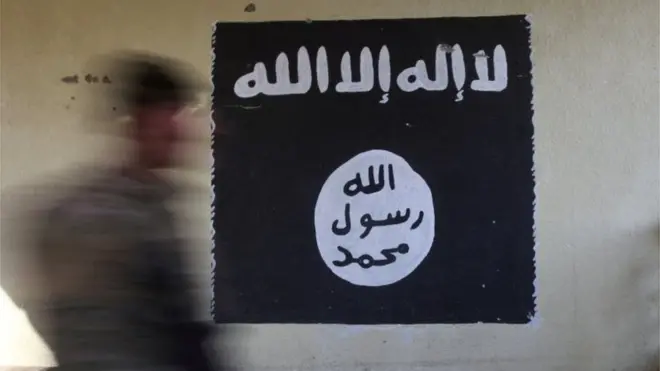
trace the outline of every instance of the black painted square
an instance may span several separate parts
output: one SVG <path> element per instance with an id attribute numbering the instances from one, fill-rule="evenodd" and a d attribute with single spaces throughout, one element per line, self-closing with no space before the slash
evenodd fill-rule
<path id="1" fill-rule="evenodd" d="M 529 24 L 524 16 L 495 17 L 307 22 L 224 23 L 216 24 L 213 47 L 214 120 L 218 128 L 214 133 L 214 253 L 217 309 L 222 306 L 219 286 L 227 284 L 234 290 L 239 309 L 231 321 L 242 323 L 329 323 L 362 324 L 468 323 L 481 322 L 526 323 L 535 315 L 533 209 L 534 205 L 532 97 Z M 412 273 L 392 284 L 374 287 L 355 285 L 334 275 L 320 256 L 315 235 L 315 205 L 323 184 L 332 172 L 355 155 L 374 149 L 388 150 L 404 158 L 427 183 L 432 193 L 435 218 L 433 244 L 427 256 Z M 302 45 L 310 55 L 312 86 L 302 94 L 238 97 L 233 88 L 240 77 L 253 71 L 257 62 L 264 62 L 270 82 L 275 80 L 275 59 L 282 51 L 289 57 L 292 82 L 297 82 L 297 52 Z M 429 79 L 434 80 L 435 53 L 438 44 L 449 49 L 459 44 L 465 65 L 465 81 L 459 94 L 454 78 L 453 63 L 448 56 L 448 83 L 445 89 L 404 92 L 396 81 L 397 75 L 422 59 L 429 71 Z M 353 77 L 359 78 L 358 60 L 363 46 L 371 49 L 375 71 L 383 45 L 390 51 L 391 85 L 386 97 L 377 78 L 369 92 L 338 93 L 335 86 L 340 80 L 340 61 L 345 51 L 351 52 Z M 494 80 L 494 49 L 500 44 L 507 55 L 506 86 L 500 91 L 477 91 L 470 86 L 477 77 L 476 59 L 486 58 L 487 80 Z M 317 52 L 322 45 L 327 53 L 329 80 L 327 91 L 320 92 L 315 66 Z M 214 313 L 218 322 L 226 321 L 220 313 Z"/>

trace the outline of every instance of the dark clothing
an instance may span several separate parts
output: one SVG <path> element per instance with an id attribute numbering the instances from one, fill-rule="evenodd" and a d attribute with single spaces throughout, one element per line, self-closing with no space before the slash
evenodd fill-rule
<path id="1" fill-rule="evenodd" d="M 214 369 L 204 347 L 210 336 L 209 327 L 195 319 L 193 299 L 184 268 L 182 244 L 177 236 L 172 214 L 166 208 L 167 199 L 173 194 L 171 187 L 161 181 L 140 182 L 112 170 L 71 191 L 44 214 L 38 238 L 38 254 L 48 296 L 42 301 L 40 309 L 50 324 L 43 329 L 41 334 L 53 351 L 58 362 L 58 370 L 108 371 L 113 370 L 187 370 L 202 371 Z"/>

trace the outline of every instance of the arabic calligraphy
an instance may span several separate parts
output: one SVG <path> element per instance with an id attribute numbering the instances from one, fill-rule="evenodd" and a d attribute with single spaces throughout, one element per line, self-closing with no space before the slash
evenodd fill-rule
<path id="1" fill-rule="evenodd" d="M 362 182 L 360 173 L 356 173 L 356 177 L 346 183 L 343 188 L 343 192 L 348 196 L 354 196 L 360 193 L 367 194 L 375 193 L 380 191 L 385 187 L 384 174 L 384 165 L 379 165 L 378 174 L 378 180 L 375 179 L 374 170 L 374 166 L 369 166 L 368 171 L 368 182 L 365 186 Z M 395 183 L 392 165 L 388 165 L 388 183 L 391 190 L 395 190 Z"/>
<path id="2" fill-rule="evenodd" d="M 356 285 L 371 286 L 380 286 L 396 282 L 412 272 L 427 255 L 432 245 L 434 236 L 434 222 L 433 201 L 428 184 L 400 157 L 384 150 L 372 150 L 357 155 L 332 173 L 323 186 L 315 208 L 315 222 L 317 243 L 324 262 L 336 275 Z M 355 77 L 352 81 L 358 81 L 362 77 Z M 368 269 L 370 274 L 364 274 Z"/>
<path id="3" fill-rule="evenodd" d="M 395 217 L 390 213 L 388 213 L 386 218 L 381 220 L 375 219 L 368 213 L 364 214 L 360 219 L 360 224 L 364 227 L 364 231 L 359 237 L 363 239 L 370 233 L 372 228 L 378 226 L 389 226 L 398 224 L 402 224 L 408 220 L 410 216 L 410 209 L 406 208 L 405 214 L 403 216 L 400 211 L 396 211 Z"/>
<path id="4" fill-rule="evenodd" d="M 343 188 L 343 193 L 347 196 L 352 197 L 361 193 L 367 195 L 382 191 L 385 187 L 385 164 L 379 164 L 376 177 L 374 165 L 369 166 L 367 172 L 367 183 L 363 184 L 360 172 L 356 173 L 354 178 L 346 182 Z M 382 266 L 394 263 L 397 257 L 392 252 L 408 253 L 409 247 L 405 242 L 395 249 L 385 249 L 380 252 L 387 259 L 375 260 L 370 254 L 364 254 L 353 260 L 351 253 L 344 247 L 338 245 L 338 250 L 346 255 L 346 259 L 342 262 L 333 262 L 334 266 L 341 267 L 356 263 L 364 269 L 374 266 Z M 411 215 L 411 208 L 406 208 L 404 212 L 397 210 L 394 214 L 389 212 L 384 219 L 376 219 L 369 213 L 364 213 L 359 220 L 363 230 L 359 236 L 360 240 L 366 238 L 374 227 L 384 227 L 402 224 L 408 221 Z M 344 208 L 344 218 L 343 227 L 339 227 L 340 219 L 334 220 L 331 227 L 334 234 L 340 236 L 345 236 L 349 234 L 352 226 L 350 208 L 351 204 L 347 202 Z M 392 164 L 387 164 L 387 183 L 392 191 L 396 189 L 394 171 Z M 423 211 L 419 211 L 417 218 L 410 227 L 411 231 L 415 229 L 422 223 L 424 215 Z"/>
<path id="5" fill-rule="evenodd" d="M 344 260 L 340 261 L 336 260 L 332 263 L 338 267 L 345 267 L 351 264 L 357 264 L 364 269 L 368 269 L 375 266 L 385 266 L 393 263 L 397 260 L 395 254 L 407 254 L 409 251 L 409 247 L 406 243 L 402 243 L 394 248 L 380 250 L 380 252 L 384 259 L 376 259 L 368 254 L 364 254 L 356 258 L 354 258 L 351 252 L 347 249 L 339 245 L 337 249 L 344 254 Z"/>
<path id="6" fill-rule="evenodd" d="M 332 225 L 332 231 L 337 235 L 343 236 L 348 234 L 349 233 L 351 229 L 350 208 L 350 204 L 346 202 L 345 207 L 344 215 L 345 221 L 345 226 L 341 228 L 338 227 L 339 220 L 335 220 Z"/>
<path id="7" fill-rule="evenodd" d="M 272 83 L 268 81 L 266 66 L 263 62 L 257 62 L 254 67 L 253 71 L 240 77 L 235 83 L 234 87 L 234 91 L 237 96 L 243 98 L 252 97 L 261 93 L 267 95 L 275 96 L 279 95 L 304 94 L 310 90 L 312 82 L 310 57 L 305 47 L 301 47 L 298 51 L 297 56 L 297 83 L 292 83 L 290 75 L 289 60 L 285 53 L 280 53 L 275 60 L 275 70 L 276 80 Z"/>
<path id="8" fill-rule="evenodd" d="M 363 239 L 368 236 L 372 228 L 378 226 L 388 226 L 405 223 L 410 217 L 411 210 L 407 207 L 404 214 L 401 214 L 401 211 L 396 211 L 395 215 L 388 213 L 386 219 L 373 219 L 372 215 L 366 212 L 360 219 L 360 225 L 365 228 L 359 237 Z M 339 228 L 339 220 L 332 221 L 332 229 L 333 233 L 339 236 L 344 236 L 351 232 L 350 203 L 345 203 L 344 220 L 344 226 Z M 410 230 L 414 230 L 420 226 L 424 216 L 424 211 L 419 211 L 418 217 L 412 225 L 411 223 Z"/>
<path id="9" fill-rule="evenodd" d="M 315 69 L 313 73 L 310 55 L 306 47 L 302 46 L 297 50 L 297 75 L 294 83 L 290 76 L 289 59 L 285 52 L 280 52 L 275 59 L 275 78 L 273 82 L 268 80 L 266 63 L 259 61 L 255 63 L 253 69 L 236 80 L 234 86 L 234 94 L 240 98 L 251 98 L 262 94 L 268 96 L 299 95 L 310 92 L 315 75 L 319 93 L 325 93 L 329 90 L 331 77 L 327 51 L 323 45 L 316 50 Z M 467 74 L 465 56 L 460 45 L 456 44 L 452 46 L 441 44 L 436 46 L 433 66 L 428 66 L 424 60 L 420 59 L 412 66 L 404 69 L 395 76 L 394 81 L 401 92 L 413 92 L 421 89 L 430 92 L 447 90 L 449 86 L 450 76 L 456 90 L 456 101 L 462 101 Z M 383 94 L 380 103 L 384 104 L 388 102 L 392 81 L 392 71 L 389 47 L 383 44 L 378 53 L 377 62 L 374 62 L 374 55 L 369 47 L 363 47 L 358 55 L 359 65 L 357 73 L 352 70 L 352 55 L 346 50 L 342 55 L 339 67 L 339 81 L 335 85 L 335 92 L 340 93 L 364 93 L 372 91 L 375 87 L 377 78 L 379 88 Z M 472 91 L 491 92 L 501 92 L 508 87 L 508 68 L 506 52 L 502 45 L 495 45 L 492 55 L 492 74 L 489 68 L 488 56 L 484 50 L 479 50 L 472 55 L 476 79 L 470 82 L 469 87 Z"/>

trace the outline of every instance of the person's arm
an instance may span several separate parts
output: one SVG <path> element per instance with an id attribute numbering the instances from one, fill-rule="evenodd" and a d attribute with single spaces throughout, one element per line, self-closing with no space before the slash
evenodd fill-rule
<path id="1" fill-rule="evenodd" d="M 183 255 L 179 246 L 164 246 L 156 242 L 146 242 L 147 246 L 143 246 L 144 250 L 149 252 L 148 256 L 149 264 L 156 270 L 151 280 L 155 291 L 163 308 L 159 308 L 166 316 L 161 323 L 171 340 L 172 354 L 176 362 L 186 370 L 195 371 L 215 370 L 216 365 L 211 360 L 207 342 L 211 337 L 211 327 L 198 319 L 195 313 L 195 302 L 191 283 L 187 276 Z"/>

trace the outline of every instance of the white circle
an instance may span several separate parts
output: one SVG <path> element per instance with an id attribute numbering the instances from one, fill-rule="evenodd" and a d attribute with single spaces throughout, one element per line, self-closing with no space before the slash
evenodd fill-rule
<path id="1" fill-rule="evenodd" d="M 392 284 L 411 274 L 427 256 L 433 243 L 435 230 L 435 216 L 431 191 L 424 179 L 400 156 L 385 150 L 371 150 L 358 154 L 337 168 L 326 180 L 319 194 L 315 208 L 315 228 L 317 245 L 322 258 L 326 264 L 335 275 L 355 285 L 375 287 Z"/>

